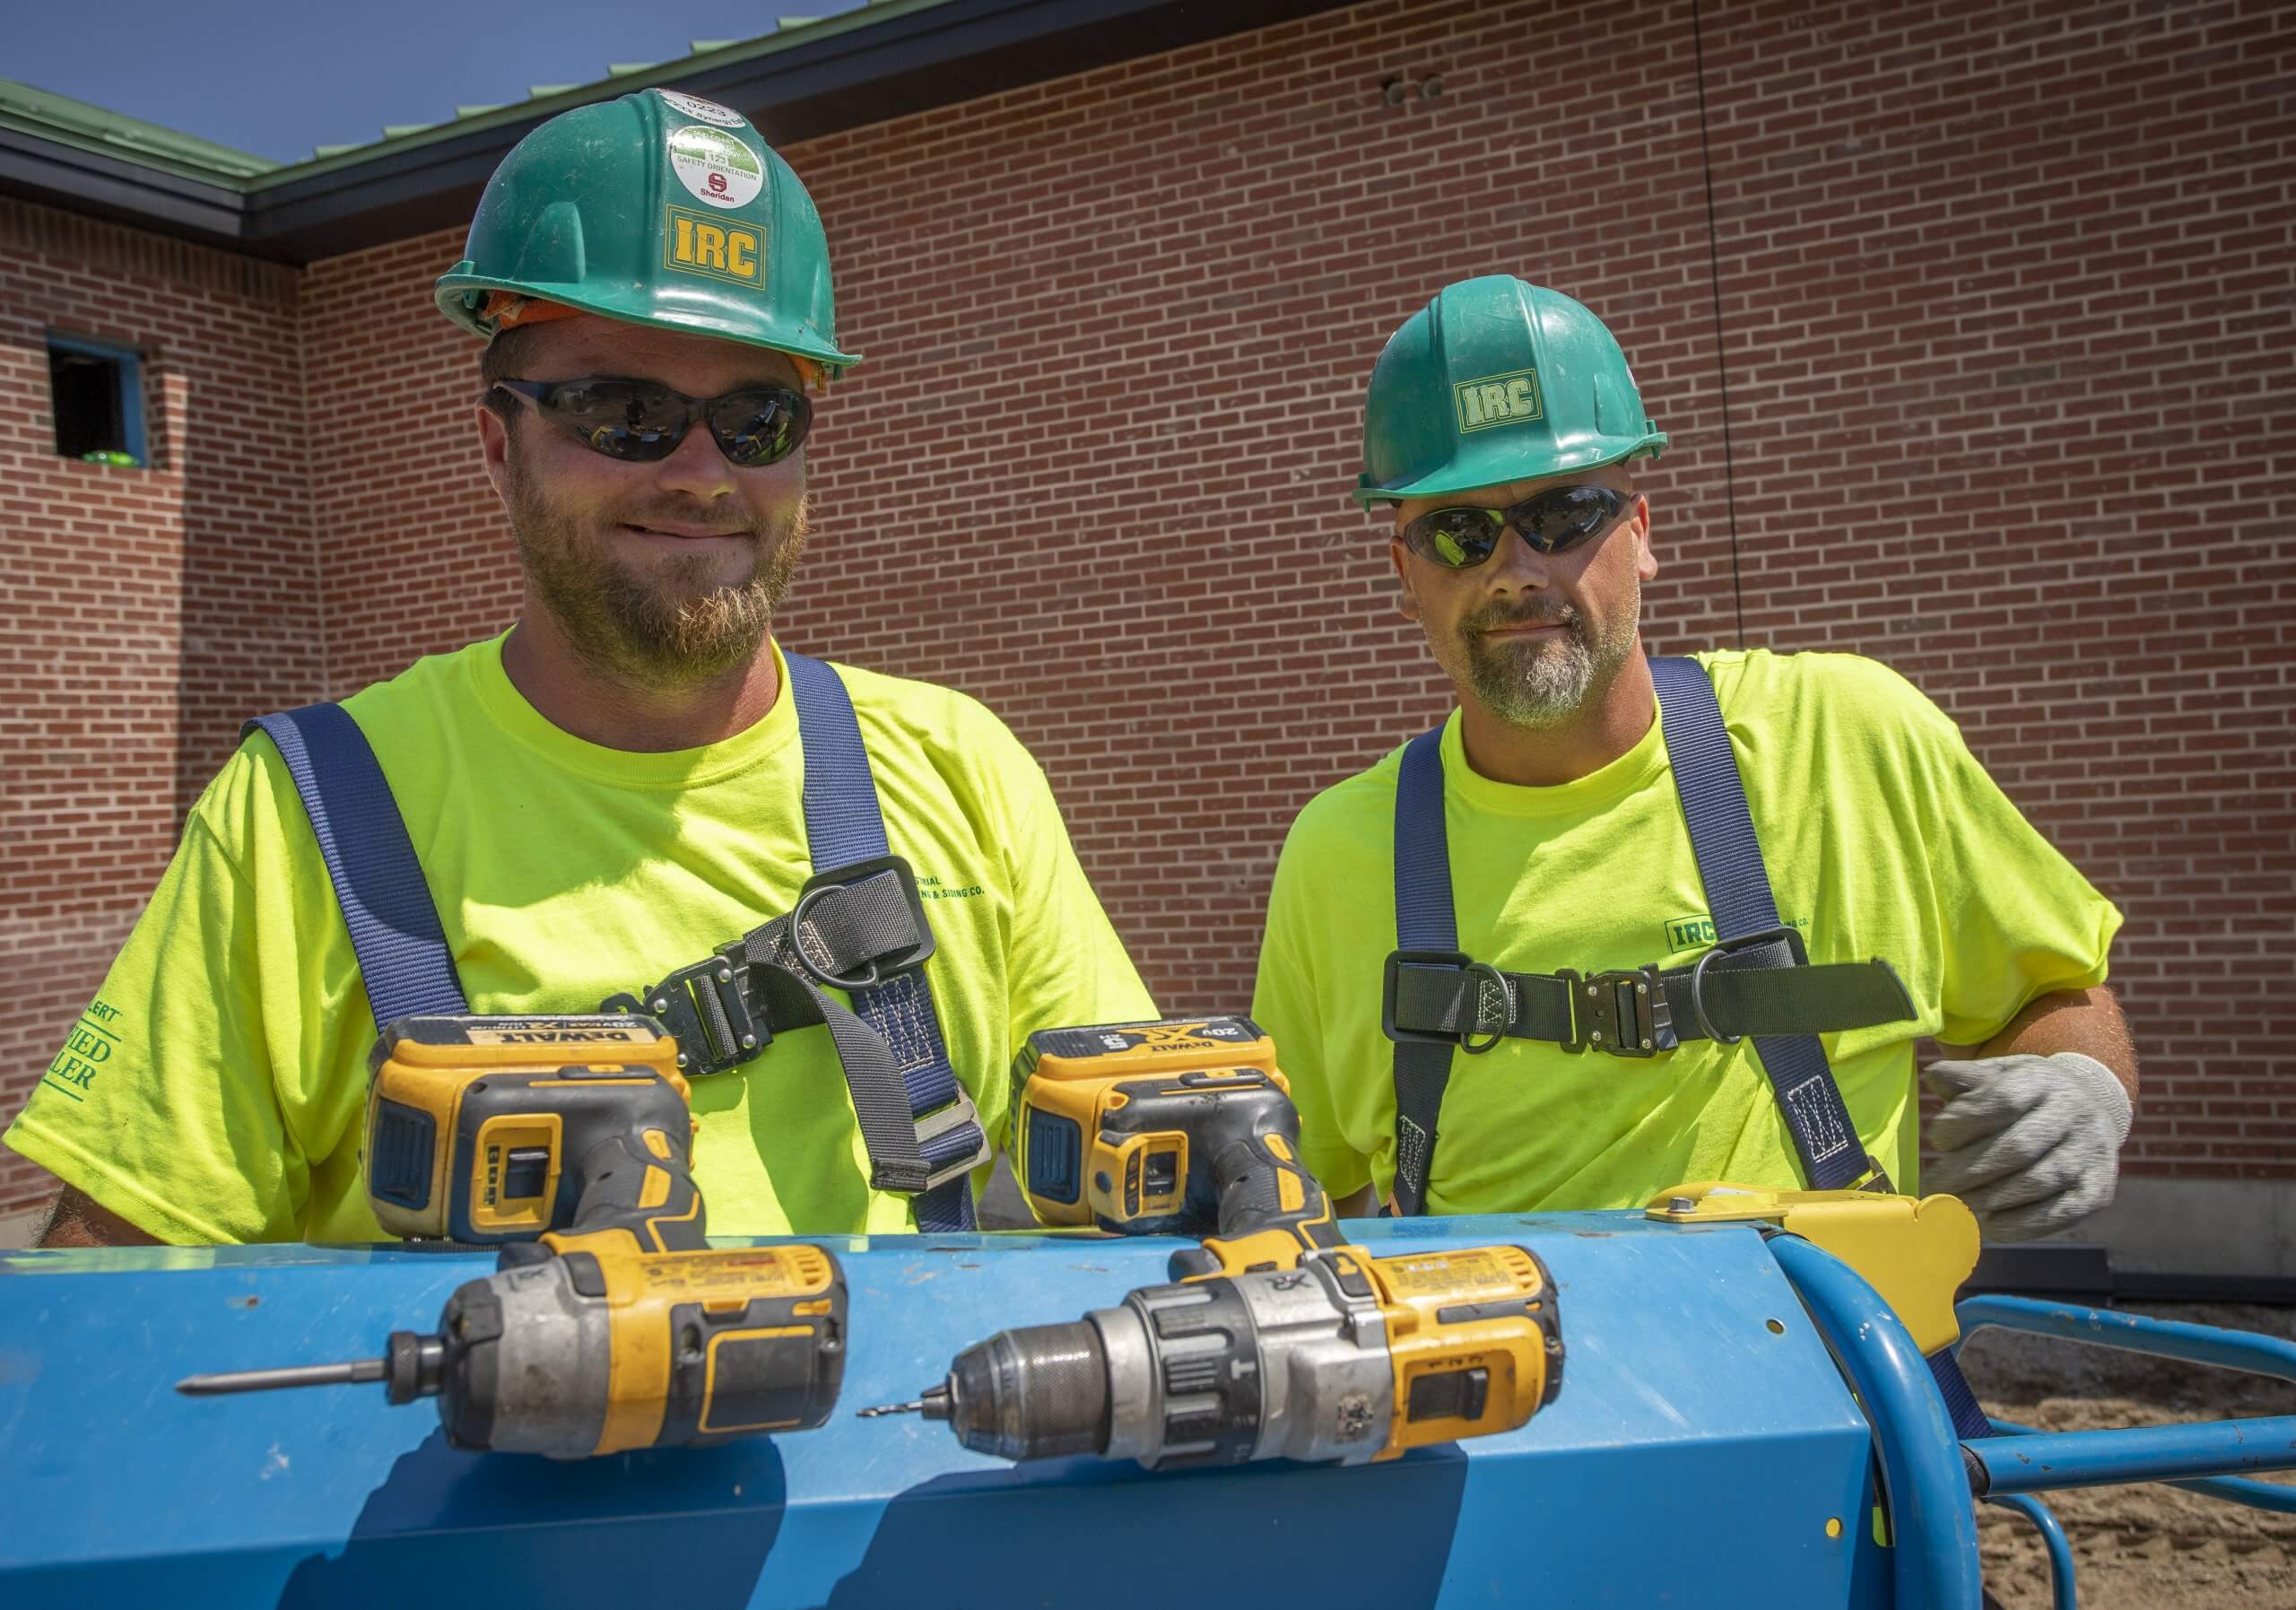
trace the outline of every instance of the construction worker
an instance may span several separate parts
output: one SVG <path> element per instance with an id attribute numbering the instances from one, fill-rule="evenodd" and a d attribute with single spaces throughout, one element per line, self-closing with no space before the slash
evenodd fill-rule
<path id="1" fill-rule="evenodd" d="M 2102 985 L 2119 914 L 2014 810 L 1936 708 L 1884 666 L 1847 655 L 1738 650 L 1648 661 L 1639 634 L 1641 588 L 1660 569 L 1652 509 L 1632 471 L 1664 448 L 1614 338 L 1589 310 L 1556 292 L 1496 275 L 1448 285 L 1388 342 L 1370 379 L 1359 501 L 1392 507 L 1391 557 L 1405 615 L 1419 622 L 1460 701 L 1441 727 L 1313 798 L 1292 826 L 1276 871 L 1253 1013 L 1275 1039 L 1301 1115 L 1305 1160 L 1335 1193 L 1409 1214 L 1627 1207 L 1687 1180 L 1913 1189 L 1917 1179 L 1915 1043 L 1932 1036 L 1950 1049 L 1923 1072 L 1943 1101 L 1920 1188 L 1962 1195 L 1993 1240 L 2028 1238 L 2068 1225 L 2110 1200 L 2136 1080 L 2123 1017 Z"/>
<path id="2" fill-rule="evenodd" d="M 518 545 L 525 585 L 516 623 L 505 635 L 430 659 L 328 709 L 265 718 L 197 802 L 169 870 L 66 1049 L 6 1136 L 67 1182 L 46 1243 L 379 1239 L 360 1173 L 368 1051 L 398 1005 L 495 1013 L 595 1012 L 608 1000 L 665 1016 L 690 1059 L 696 1172 L 714 1232 L 829 1232 L 966 1227 L 1004 1101 L 1004 1070 L 1029 1029 L 1156 1015 L 1076 860 L 1042 772 L 996 717 L 953 691 L 808 660 L 775 644 L 771 619 L 804 546 L 807 433 L 828 380 L 857 361 L 837 343 L 824 232 L 798 178 L 737 112 L 651 89 L 552 118 L 506 156 L 481 200 L 465 257 L 437 283 L 440 309 L 485 340 L 476 435 Z"/>

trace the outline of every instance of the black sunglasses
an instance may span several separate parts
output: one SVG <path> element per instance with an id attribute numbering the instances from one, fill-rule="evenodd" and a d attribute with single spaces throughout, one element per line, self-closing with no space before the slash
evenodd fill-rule
<path id="1" fill-rule="evenodd" d="M 806 438 L 812 419 L 810 401 L 802 392 L 778 386 L 748 386 L 711 398 L 697 399 L 655 381 L 591 376 L 559 381 L 501 380 L 497 387 L 530 399 L 541 415 L 598 453 L 622 461 L 656 463 L 673 454 L 697 420 L 704 421 L 725 458 L 738 467 L 754 467 L 772 464 L 790 455 Z"/>
<path id="2" fill-rule="evenodd" d="M 1608 530 L 1631 504 L 1635 497 L 1598 484 L 1551 488 L 1505 509 L 1462 507 L 1438 509 L 1415 518 L 1403 527 L 1400 537 L 1412 551 L 1434 563 L 1457 570 L 1478 566 L 1492 557 L 1506 530 L 1512 527 L 1531 548 L 1544 554 L 1558 554 L 1580 546 Z"/>

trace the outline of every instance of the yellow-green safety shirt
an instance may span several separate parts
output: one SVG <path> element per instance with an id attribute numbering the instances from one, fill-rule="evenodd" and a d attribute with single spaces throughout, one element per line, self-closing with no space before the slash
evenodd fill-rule
<path id="1" fill-rule="evenodd" d="M 177 854 L 99 993 L 5 1136 L 11 1145 L 149 1232 L 173 1242 L 382 1239 L 364 1193 L 360 1159 L 373 1019 L 348 934 L 302 803 L 268 738 L 244 744 L 191 811 Z M 505 675 L 499 638 L 425 661 L 344 701 L 377 753 L 423 867 L 472 1010 L 482 1013 L 589 1012 L 614 992 L 640 989 L 791 908 L 811 871 L 802 806 L 803 750 L 787 680 L 768 715 L 736 736 L 697 749 L 641 754 L 591 745 L 544 719 Z M 916 870 L 938 948 L 926 967 L 952 1065 L 992 1136 L 1001 1130 L 1010 1060 L 1026 1033 L 1039 1027 L 1152 1018 L 1155 1011 L 1076 860 L 1045 778 L 997 718 L 956 692 L 840 666 L 871 762 L 891 848 Z M 695 1171 L 714 1233 L 896 1231 L 914 1227 L 909 1197 L 872 1191 L 853 1107 L 825 1027 L 784 1034 L 743 1067 L 692 1080 Z"/>
<path id="2" fill-rule="evenodd" d="M 1782 918 L 1802 931 L 1813 962 L 1889 961 L 1911 993 L 1918 1021 L 1821 1037 L 1861 1140 L 1901 1190 L 1917 1188 L 1915 1040 L 1981 1045 L 2038 995 L 2100 984 L 2120 915 L 2028 823 L 1970 753 L 1953 723 L 1896 674 L 1859 657 L 1755 651 L 1698 655 L 1715 683 Z M 1792 1144 L 1751 1041 L 1728 1049 L 1700 1040 L 1649 1060 L 1567 1053 L 1552 1043 L 1509 1039 L 1483 1056 L 1453 1055 L 1427 1198 L 1429 1214 L 1633 1207 L 1677 1183 L 1720 1179 L 1788 1188 L 1802 1184 Z M 1451 878 L 1461 949 L 1502 970 L 1523 973 L 1684 966 L 1712 944 L 1712 928 L 1658 720 L 1629 753 L 1591 775 L 1558 787 L 1514 787 L 1477 775 L 1465 761 L 1456 711 L 1441 737 Z M 1334 1193 L 1393 1186 L 1396 1113 L 1392 1045 L 1379 1027 L 1383 960 L 1396 945 L 1392 829 L 1401 750 L 1313 798 L 1291 830 L 1276 871 L 1253 1013 L 1273 1037 L 1301 1115 L 1304 1160 Z"/>

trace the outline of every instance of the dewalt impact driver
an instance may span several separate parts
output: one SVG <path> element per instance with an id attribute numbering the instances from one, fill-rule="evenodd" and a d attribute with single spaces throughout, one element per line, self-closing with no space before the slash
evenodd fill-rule
<path id="1" fill-rule="evenodd" d="M 383 1356 L 343 1362 L 189 1377 L 178 1388 L 191 1395 L 381 1381 L 393 1405 L 436 1396 L 448 1440 L 457 1448 L 525 1452 L 570 1459 L 657 1446 L 712 1443 L 763 1432 L 813 1429 L 828 1417 L 841 1383 L 846 1347 L 846 1284 L 832 1255 L 812 1246 L 648 1254 L 617 1231 L 607 1244 L 511 1266 L 459 1286 L 448 1300 L 436 1333 L 391 1332 Z"/>
<path id="2" fill-rule="evenodd" d="M 688 1170 L 692 1126 L 674 1042 L 650 1018 L 614 1016 L 411 1018 L 389 1024 L 371 1059 L 368 1165 L 370 1197 L 384 1227 L 406 1236 L 500 1244 L 500 1271 L 456 1289 L 433 1335 L 394 1331 L 378 1359 L 188 1378 L 178 1388 L 193 1395 L 380 1380 L 394 1405 L 433 1396 L 452 1445 L 570 1458 L 814 1428 L 828 1417 L 843 1379 L 848 1291 L 834 1256 L 817 1247 L 706 1250 L 703 1206 Z"/>
<path id="3" fill-rule="evenodd" d="M 1288 1266 L 1302 1251 L 1340 1244 L 1329 1198 L 1298 1159 L 1299 1121 L 1268 1036 L 1250 1019 L 1230 1016 L 1047 1030 L 1031 1034 L 1014 1065 L 1009 1148 L 1021 1185 L 1041 1223 L 1092 1226 L 1121 1234 L 1177 1233 L 1212 1238 L 1204 1249 L 1175 1256 L 1174 1274 Z"/>
<path id="4" fill-rule="evenodd" d="M 1135 1458 L 1150 1468 L 1223 1466 L 1271 1458 L 1354 1464 L 1395 1458 L 1407 1449 L 1518 1428 L 1560 1390 L 1563 1353 L 1553 1284 L 1540 1259 L 1524 1247 L 1501 1246 L 1375 1258 L 1351 1246 L 1305 1252 L 1293 1267 L 1199 1278 L 1131 1292 L 1118 1307 L 1092 1311 L 1081 1320 L 1008 1330 L 959 1354 L 944 1381 L 913 1403 L 861 1411 L 865 1416 L 912 1412 L 948 1423 L 967 1448 L 1014 1460 L 1084 1454 Z"/>

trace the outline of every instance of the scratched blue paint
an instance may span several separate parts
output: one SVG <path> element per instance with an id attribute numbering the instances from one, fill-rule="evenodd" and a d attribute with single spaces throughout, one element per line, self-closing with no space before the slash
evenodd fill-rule
<path id="1" fill-rule="evenodd" d="M 961 1347 L 1007 1326 L 1073 1318 L 1158 1280 L 1175 1242 L 1018 1235 L 829 1239 L 850 1281 L 852 1345 L 839 1412 L 816 1433 L 567 1464 L 448 1449 L 430 1405 L 391 1409 L 376 1386 L 191 1400 L 171 1390 L 181 1374 L 371 1354 L 391 1328 L 428 1328 L 452 1287 L 491 1267 L 485 1257 L 291 1248 L 0 1254 L 0 1604 L 326 1606 L 421 1605 L 770 1606 L 1074 1605 L 1177 1610 L 1218 1583 L 1298 1604 L 1860 1606 L 1886 1604 L 1887 1557 L 1871 1542 L 1868 1429 L 1761 1239 L 1742 1227 L 1671 1229 L 1622 1214 L 1360 1223 L 1354 1231 L 1376 1252 L 1516 1240 L 1535 1248 L 1557 1276 L 1568 1359 L 1561 1398 L 1520 1432 L 1356 1470 L 1281 1465 L 1165 1475 L 1087 1459 L 1017 1468 L 964 1450 L 937 1424 L 853 1419 L 852 1408 L 914 1397 Z"/>

